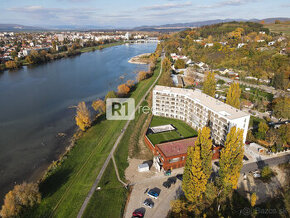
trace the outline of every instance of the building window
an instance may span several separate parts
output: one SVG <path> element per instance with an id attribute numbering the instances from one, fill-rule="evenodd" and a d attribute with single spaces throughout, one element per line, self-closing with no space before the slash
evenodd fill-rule
<path id="1" fill-rule="evenodd" d="M 178 158 L 174 158 L 169 160 L 169 163 L 174 163 L 180 161 L 180 160 L 179 156 Z"/>

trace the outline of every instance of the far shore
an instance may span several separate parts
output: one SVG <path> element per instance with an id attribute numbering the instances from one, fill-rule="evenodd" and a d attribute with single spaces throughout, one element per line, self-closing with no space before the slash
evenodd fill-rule
<path id="1" fill-rule="evenodd" d="M 134 64 L 149 64 L 149 59 L 144 57 L 151 55 L 151 53 L 143 53 L 145 54 L 141 54 L 131 58 L 128 62 Z"/>

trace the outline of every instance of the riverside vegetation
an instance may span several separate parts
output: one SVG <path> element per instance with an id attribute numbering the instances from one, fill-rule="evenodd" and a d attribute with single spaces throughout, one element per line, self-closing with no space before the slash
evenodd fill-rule
<path id="1" fill-rule="evenodd" d="M 110 151 L 114 143 L 125 124 L 125 121 L 112 121 L 106 120 L 103 113 L 104 105 L 99 99 L 93 105 L 99 113 L 94 120 L 90 118 L 90 125 L 86 126 L 81 126 L 80 130 L 75 136 L 72 145 L 68 147 L 66 152 L 61 156 L 59 160 L 53 162 L 41 180 L 34 184 L 38 188 L 42 198 L 39 204 L 39 200 L 33 204 L 27 205 L 23 205 L 20 210 L 12 212 L 5 217 L 9 217 L 13 214 L 18 214 L 15 216 L 30 217 L 48 217 L 52 216 L 59 217 L 65 217 L 76 216 L 99 171 Z M 130 92 L 126 94 L 134 99 L 138 103 L 142 97 L 157 77 L 160 69 L 160 61 L 159 57 L 161 53 L 161 47 L 157 46 L 156 52 L 152 54 L 150 67 L 145 79 L 141 80 L 132 87 L 132 81 L 128 81 L 126 86 L 131 87 Z M 86 117 L 88 113 L 85 108 L 85 104 L 81 103 L 77 113 L 78 114 L 82 113 L 79 120 L 84 121 L 82 117 Z M 125 165 L 128 157 L 116 157 L 117 162 L 122 161 Z M 106 96 L 115 96 L 123 93 L 111 91 Z M 6 207 L 6 204 L 3 204 L 1 214 Z M 119 197 L 124 200 L 123 196 Z M 122 208 L 122 203 L 120 209 Z"/>

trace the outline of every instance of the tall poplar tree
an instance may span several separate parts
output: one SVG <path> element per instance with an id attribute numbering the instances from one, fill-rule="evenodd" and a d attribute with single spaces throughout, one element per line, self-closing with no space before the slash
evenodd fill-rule
<path id="1" fill-rule="evenodd" d="M 182 188 L 188 201 L 195 204 L 202 200 L 202 195 L 205 191 L 206 190 L 207 178 L 206 174 L 203 172 L 202 167 L 202 161 L 200 157 L 201 155 L 200 147 L 198 146 L 189 146 L 188 149 L 186 162 L 184 171 L 183 178 Z"/>
<path id="2" fill-rule="evenodd" d="M 204 80 L 203 87 L 203 93 L 204 93 L 213 97 L 214 97 L 216 91 L 216 87 L 215 74 L 212 72 L 208 72 L 208 73 Z"/>
<path id="3" fill-rule="evenodd" d="M 239 83 L 232 83 L 230 86 L 227 94 L 226 103 L 238 109 L 240 109 L 240 102 L 241 90 L 239 86 Z"/>
<path id="4" fill-rule="evenodd" d="M 227 188 L 235 189 L 237 188 L 238 180 L 243 164 L 242 161 L 243 161 L 244 151 L 243 134 L 243 130 L 239 129 L 236 129 L 236 127 L 232 127 L 226 138 L 225 146 L 221 152 L 219 164 L 220 168 L 219 172 L 221 180 L 221 184 L 224 188 L 229 189 Z"/>
<path id="5" fill-rule="evenodd" d="M 212 141 L 210 138 L 210 128 L 206 127 L 202 128 L 204 129 L 198 131 L 198 136 L 194 146 L 196 146 L 200 147 L 201 153 L 202 169 L 208 180 L 209 176 L 210 178 L 212 166 L 211 162 L 212 160 Z"/>

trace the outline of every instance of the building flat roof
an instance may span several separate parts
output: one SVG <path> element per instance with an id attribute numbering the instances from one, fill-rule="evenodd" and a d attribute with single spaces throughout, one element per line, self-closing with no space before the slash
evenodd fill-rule
<path id="1" fill-rule="evenodd" d="M 184 139 L 158 144 L 155 146 L 167 157 L 177 156 L 179 155 L 186 154 L 187 152 L 187 148 L 190 146 L 194 146 L 196 141 L 197 137 L 192 137 L 194 138 L 190 138 Z"/>
<path id="2" fill-rule="evenodd" d="M 250 115 L 246 113 L 227 104 L 212 97 L 201 92 L 201 90 L 196 90 L 180 88 L 172 87 L 161 86 L 157 85 L 158 86 L 155 86 L 154 90 L 167 93 L 168 94 L 178 94 L 183 95 L 191 99 L 196 101 L 205 106 L 211 110 L 217 113 L 221 116 L 231 120 L 248 116 Z"/>

